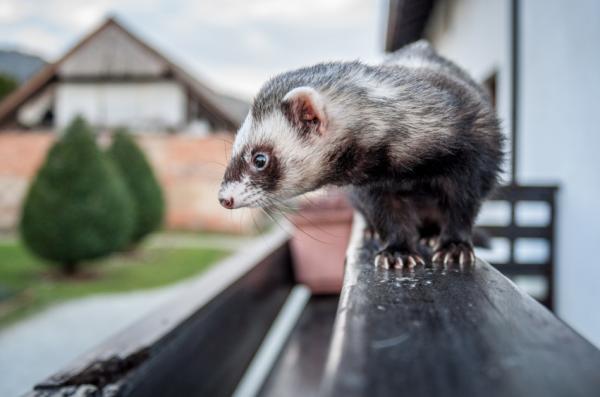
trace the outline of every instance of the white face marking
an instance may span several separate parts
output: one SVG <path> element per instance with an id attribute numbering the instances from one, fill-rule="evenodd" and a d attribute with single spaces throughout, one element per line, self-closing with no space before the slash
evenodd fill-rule
<path id="1" fill-rule="evenodd" d="M 254 186 L 250 183 L 250 179 L 248 176 L 244 176 L 241 181 L 236 181 L 224 183 L 219 192 L 219 199 L 233 200 L 233 205 L 231 209 L 243 207 L 258 207 L 265 193 L 261 189 Z"/>
<path id="2" fill-rule="evenodd" d="M 259 135 L 271 142 L 274 148 L 274 154 L 280 163 L 283 170 L 277 194 L 279 198 L 289 198 L 313 190 L 317 181 L 320 177 L 325 154 L 331 149 L 327 141 L 331 138 L 329 129 L 323 136 L 317 134 L 308 140 L 302 139 L 298 133 L 290 124 L 281 112 L 275 112 L 265 118 L 260 127 L 261 131 Z"/>
<path id="3" fill-rule="evenodd" d="M 252 119 L 249 112 L 237 133 L 232 149 L 233 155 L 239 154 L 239 153 L 243 146 L 245 142 L 247 142 L 251 133 Z"/>

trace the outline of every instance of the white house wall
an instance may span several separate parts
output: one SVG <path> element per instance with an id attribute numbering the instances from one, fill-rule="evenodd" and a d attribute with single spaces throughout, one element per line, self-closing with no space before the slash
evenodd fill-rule
<path id="1" fill-rule="evenodd" d="M 33 127 L 41 123 L 46 113 L 52 109 L 54 94 L 54 86 L 49 86 L 41 92 L 25 103 L 18 109 L 17 116 L 19 123 L 25 126 Z"/>
<path id="2" fill-rule="evenodd" d="M 600 266 L 597 259 L 600 248 L 600 131 L 598 120 L 600 113 L 600 46 L 600 2 L 596 0 L 581 0 L 574 2 L 559 0 L 521 0 L 521 108 L 518 162 L 520 181 L 526 183 L 549 181 L 559 182 L 557 276 L 558 314 L 600 347 Z"/>
<path id="3" fill-rule="evenodd" d="M 125 125 L 130 127 L 151 130 L 159 130 L 167 128 L 181 128 L 185 123 L 187 101 L 185 93 L 182 87 L 176 82 L 142 82 L 122 83 L 60 83 L 56 89 L 55 106 L 55 118 L 56 126 L 60 128 L 66 125 L 77 115 L 83 115 L 91 124 L 108 127 L 112 127 Z"/>
<path id="4" fill-rule="evenodd" d="M 600 346 L 600 317 L 597 313 L 600 305 L 600 266 L 596 263 L 600 245 L 600 135 L 597 119 L 600 114 L 600 53 L 598 45 L 600 41 L 600 0 L 581 0 L 575 3 L 562 0 L 521 0 L 520 5 L 521 25 L 519 134 L 518 139 L 518 181 L 523 184 L 560 184 L 558 200 L 556 276 L 557 314 L 598 346 Z M 481 81 L 496 67 L 498 71 L 497 98 L 498 111 L 508 133 L 510 114 L 510 2 L 506 0 L 458 0 L 450 1 L 438 1 L 428 31 L 428 36 L 441 53 L 456 61 Z"/>
<path id="5" fill-rule="evenodd" d="M 497 91 L 496 104 L 499 117 L 504 121 L 503 125 L 505 133 L 509 137 L 510 103 L 510 84 L 511 80 L 510 65 L 510 26 L 509 22 L 510 4 L 508 0 L 437 0 L 428 28 L 426 35 L 440 53 L 457 63 L 466 70 L 479 82 L 483 82 L 497 71 Z"/>

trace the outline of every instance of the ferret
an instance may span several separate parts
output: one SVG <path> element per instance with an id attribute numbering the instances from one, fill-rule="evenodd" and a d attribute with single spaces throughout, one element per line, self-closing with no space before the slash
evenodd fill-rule
<path id="1" fill-rule="evenodd" d="M 359 61 L 322 63 L 283 73 L 272 78 L 259 90 L 233 144 L 231 159 L 226 169 L 219 193 L 219 201 L 226 208 L 277 206 L 285 200 L 328 185 L 347 186 L 352 205 L 365 217 L 368 235 L 377 235 L 381 246 L 374 258 L 374 264 L 385 268 L 424 265 L 429 257 L 435 263 L 471 265 L 475 260 L 471 238 L 474 220 L 484 199 L 497 183 L 503 159 L 503 136 L 488 93 L 455 64 L 437 54 L 426 41 L 418 41 L 395 52 L 379 65 L 368 65 Z M 426 250 L 421 243 L 423 239 L 436 242 L 432 250 Z"/>

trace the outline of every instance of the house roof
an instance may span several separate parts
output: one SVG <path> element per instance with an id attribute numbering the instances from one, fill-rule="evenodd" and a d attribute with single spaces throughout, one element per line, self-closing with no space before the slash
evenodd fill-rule
<path id="1" fill-rule="evenodd" d="M 385 49 L 388 53 L 396 50 L 407 44 L 422 38 L 423 32 L 432 10 L 435 0 L 390 0 L 389 5 L 387 31 Z"/>
<path id="2" fill-rule="evenodd" d="M 114 77 L 117 73 L 122 79 L 131 79 L 140 77 L 169 75 L 184 86 L 189 95 L 195 98 L 204 110 L 208 113 L 215 123 L 227 129 L 234 130 L 240 125 L 248 109 L 248 104 L 235 98 L 219 94 L 184 70 L 131 32 L 115 19 L 111 17 L 95 30 L 81 40 L 57 61 L 46 66 L 18 89 L 0 102 L 0 125 L 11 119 L 15 114 L 21 105 L 52 83 L 62 78 L 69 78 L 95 75 L 102 77 L 109 74 Z M 97 62 L 85 62 L 85 56 L 83 62 L 75 62 L 76 54 L 80 54 L 101 35 L 116 32 L 125 36 L 133 45 L 122 49 L 110 47 L 112 58 L 118 57 L 118 70 L 115 70 L 114 62 L 108 66 Z M 127 61 L 129 55 L 136 59 Z M 90 48 L 90 52 L 99 50 Z M 75 68 L 73 63 L 79 63 Z M 134 51 L 135 46 L 139 51 Z"/>

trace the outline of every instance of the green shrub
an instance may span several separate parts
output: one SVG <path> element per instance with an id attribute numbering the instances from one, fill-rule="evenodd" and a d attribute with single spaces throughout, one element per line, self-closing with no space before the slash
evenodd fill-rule
<path id="1" fill-rule="evenodd" d="M 140 243 L 141 239 L 161 226 L 165 209 L 165 205 L 162 190 L 149 163 L 144 154 L 126 130 L 120 129 L 115 133 L 109 153 L 124 179 L 132 195 L 136 214 L 136 222 L 131 239 L 132 244 Z"/>
<path id="2" fill-rule="evenodd" d="M 91 129 L 82 118 L 77 118 L 67 128 L 62 138 L 54 144 L 31 186 L 24 202 L 20 227 L 22 238 L 29 249 L 41 257 L 63 266 L 63 270 L 68 273 L 74 273 L 79 262 L 105 256 L 121 248 L 129 241 L 135 223 L 132 199 L 126 186 L 115 166 L 96 145 Z"/>
<path id="3" fill-rule="evenodd" d="M 7 96 L 18 87 L 18 82 L 11 76 L 7 74 L 1 73 L 0 74 L 0 100 Z"/>

